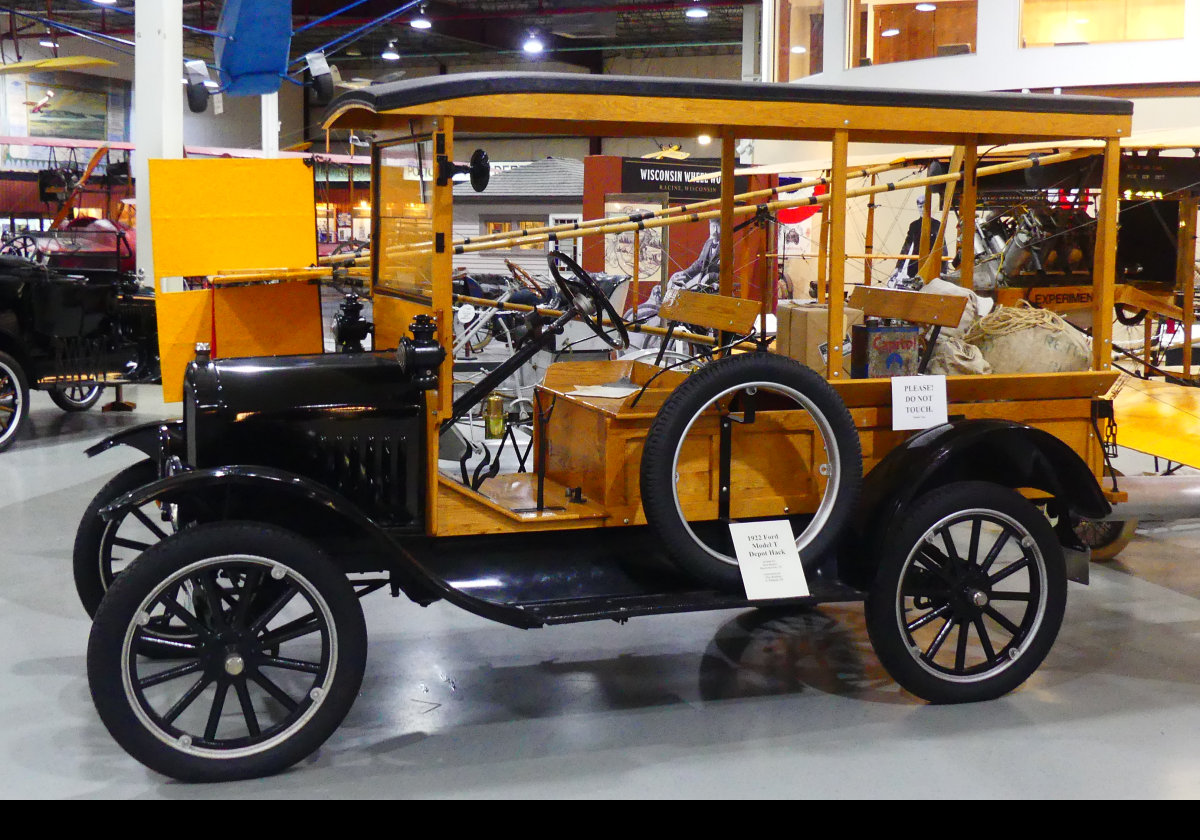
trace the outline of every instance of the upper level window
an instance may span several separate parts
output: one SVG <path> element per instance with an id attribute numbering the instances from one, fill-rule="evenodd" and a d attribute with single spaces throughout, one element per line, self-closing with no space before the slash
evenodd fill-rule
<path id="1" fill-rule="evenodd" d="M 820 73 L 823 69 L 824 25 L 824 0 L 781 0 L 780 39 L 782 50 L 780 65 L 780 81 L 786 81 Z"/>
<path id="2" fill-rule="evenodd" d="M 977 39 L 977 0 L 937 0 L 933 2 L 892 2 L 888 0 L 849 0 L 849 66 L 856 67 L 971 53 L 975 51 Z"/>
<path id="3" fill-rule="evenodd" d="M 1184 0 L 1022 0 L 1021 35 L 1025 47 L 1107 43 L 1131 41 L 1182 39 L 1184 34 Z"/>

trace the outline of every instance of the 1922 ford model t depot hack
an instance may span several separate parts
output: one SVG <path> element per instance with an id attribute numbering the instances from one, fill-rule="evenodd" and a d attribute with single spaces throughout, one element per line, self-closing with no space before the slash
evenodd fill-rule
<path id="1" fill-rule="evenodd" d="M 869 635 L 881 661 L 903 687 L 933 703 L 997 698 L 1026 681 L 1050 650 L 1064 614 L 1067 577 L 1087 559 L 1068 524 L 1073 518 L 1103 518 L 1121 494 L 1101 487 L 1110 369 L 1111 249 L 1097 248 L 1093 369 L 1071 373 L 948 377 L 948 423 L 916 433 L 893 429 L 889 379 L 846 379 L 839 342 L 830 343 L 827 369 L 816 372 L 749 339 L 689 373 L 623 360 L 555 363 L 535 395 L 529 472 L 469 469 L 447 433 L 513 371 L 527 349 L 457 396 L 453 388 L 451 276 L 455 254 L 489 246 L 453 238 L 454 141 L 493 132 L 599 136 L 712 136 L 722 138 L 722 197 L 679 216 L 638 217 L 631 227 L 721 219 L 725 249 L 736 221 L 760 209 L 734 200 L 734 144 L 739 137 L 828 142 L 832 151 L 828 196 L 767 195 L 766 210 L 798 203 L 821 203 L 831 229 L 827 278 L 830 333 L 840 334 L 843 315 L 848 142 L 951 143 L 964 148 L 963 205 L 973 207 L 978 148 L 1018 142 L 1093 139 L 1104 170 L 1098 234 L 1113 240 L 1119 138 L 1129 132 L 1131 104 L 1110 99 L 900 92 L 757 84 L 544 74 L 468 75 L 404 81 L 346 94 L 331 106 L 330 127 L 370 128 L 381 138 L 374 147 L 371 273 L 378 347 L 396 349 L 357 354 L 214 360 L 203 348 L 185 375 L 183 418 L 123 438 L 149 454 L 159 477 L 104 503 L 82 526 L 102 536 L 136 513 L 161 517 L 162 538 L 117 575 L 95 614 L 87 656 L 90 688 L 103 723 L 129 754 L 161 773 L 187 780 L 227 780 L 274 773 L 306 757 L 335 731 L 356 697 L 366 661 L 366 632 L 358 595 L 386 586 L 423 606 L 439 599 L 514 628 L 701 610 L 865 599 Z M 730 525 L 748 521 L 791 528 L 810 595 L 750 601 L 745 593 Z M 618 349 L 628 332 L 585 270 L 564 253 L 550 251 L 550 269 L 570 305 L 562 312 L 533 314 L 528 349 L 547 344 L 570 318 L 580 318 Z M 721 290 L 679 320 L 722 329 L 718 343 L 749 333 L 771 301 L 735 294 L 731 251 L 723 252 Z M 613 228 L 584 224 L 520 232 L 501 244 L 559 241 Z M 624 386 L 617 396 L 596 396 L 596 385 Z"/>

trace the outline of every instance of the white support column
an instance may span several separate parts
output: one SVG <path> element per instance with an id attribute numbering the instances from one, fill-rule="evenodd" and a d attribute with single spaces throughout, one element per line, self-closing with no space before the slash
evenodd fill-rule
<path id="1" fill-rule="evenodd" d="M 742 81 L 749 81 L 759 80 L 762 61 L 759 45 L 760 18 L 758 5 L 745 5 L 743 9 L 742 60 Z"/>
<path id="2" fill-rule="evenodd" d="M 779 43 L 778 0 L 763 0 L 761 7 L 761 22 L 759 39 L 761 56 L 760 63 L 760 80 L 766 82 L 776 82 L 779 77 L 778 67 Z M 748 6 L 744 9 L 752 8 Z"/>
<path id="3" fill-rule="evenodd" d="M 280 124 L 279 119 L 279 93 L 270 94 L 261 96 L 261 150 L 269 157 L 278 157 Z"/>
<path id="4" fill-rule="evenodd" d="M 182 17 L 182 0 L 157 0 L 135 5 L 135 52 L 133 134 L 136 189 L 137 268 L 144 272 L 145 282 L 158 286 L 154 269 L 148 161 L 154 158 L 181 158 L 183 154 Z"/>

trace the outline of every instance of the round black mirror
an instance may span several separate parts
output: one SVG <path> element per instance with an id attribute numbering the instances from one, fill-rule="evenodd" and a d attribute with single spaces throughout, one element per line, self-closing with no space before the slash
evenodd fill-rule
<path id="1" fill-rule="evenodd" d="M 490 161 L 486 152 L 482 149 L 476 149 L 471 157 L 469 165 L 469 177 L 472 188 L 477 192 L 483 192 L 487 187 L 490 180 Z"/>

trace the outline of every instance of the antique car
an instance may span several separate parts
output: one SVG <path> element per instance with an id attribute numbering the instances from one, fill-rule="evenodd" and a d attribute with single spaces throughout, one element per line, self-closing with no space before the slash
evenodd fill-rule
<path id="1" fill-rule="evenodd" d="M 57 406 L 69 412 L 86 411 L 98 402 L 105 386 L 155 381 L 159 375 L 157 333 L 153 292 L 138 285 L 128 263 L 132 253 L 121 230 L 89 227 L 21 236 L 29 257 L 0 254 L 0 452 L 12 445 L 29 415 L 29 389 L 46 390 Z"/>
<path id="2" fill-rule="evenodd" d="M 932 703 L 995 699 L 1021 685 L 1048 655 L 1064 616 L 1068 579 L 1085 579 L 1088 555 L 1068 523 L 1105 518 L 1123 495 L 1102 485 L 1110 414 L 1104 396 L 1115 379 L 1107 346 L 1113 267 L 1098 248 L 1092 369 L 1069 373 L 947 377 L 947 420 L 916 432 L 896 427 L 889 379 L 848 379 L 835 341 L 820 372 L 776 352 L 748 326 L 765 320 L 774 290 L 743 283 L 735 296 L 731 229 L 758 208 L 736 203 L 732 174 L 738 137 L 830 143 L 829 194 L 803 198 L 768 189 L 766 208 L 822 204 L 832 228 L 826 274 L 829 334 L 841 331 L 845 282 L 846 165 L 849 141 L 960 144 L 965 165 L 939 183 L 962 178 L 963 204 L 972 207 L 980 146 L 1095 138 L 1106 173 L 1098 223 L 1102 243 L 1115 231 L 1113 173 L 1133 107 L 1116 99 L 833 89 L 810 86 L 544 74 L 468 74 L 398 82 L 346 94 L 332 104 L 327 126 L 374 130 L 371 271 L 377 349 L 367 353 L 220 359 L 200 345 L 184 380 L 182 419 L 125 430 L 88 451 L 128 445 L 147 455 L 97 495 L 79 528 L 75 563 L 101 570 L 87 655 L 89 684 L 99 716 L 118 743 L 147 767 L 181 780 L 232 780 L 278 772 L 314 752 L 338 727 L 359 691 L 366 660 L 366 628 L 358 597 L 385 587 L 422 606 L 441 600 L 515 629 L 703 610 L 865 601 L 868 632 L 880 660 L 901 686 Z M 529 131 L 572 136 L 691 136 L 703 132 L 722 139 L 721 198 L 677 214 L 521 232 L 499 247 L 718 218 L 723 229 L 719 294 L 671 297 L 675 321 L 709 327 L 712 360 L 689 371 L 618 359 L 554 364 L 535 393 L 529 466 L 513 472 L 443 469 L 450 430 L 477 413 L 497 385 L 577 318 L 616 350 L 627 346 L 629 330 L 581 264 L 554 249 L 547 258 L 565 310 L 526 310 L 531 337 L 510 359 L 465 390 L 453 387 L 453 254 L 490 245 L 454 238 L 452 186 L 455 136 Z M 767 570 L 762 580 L 802 573 L 805 591 L 747 593 L 758 528 L 791 535 L 799 560 Z M 733 538 L 752 522 L 750 542 Z"/>

